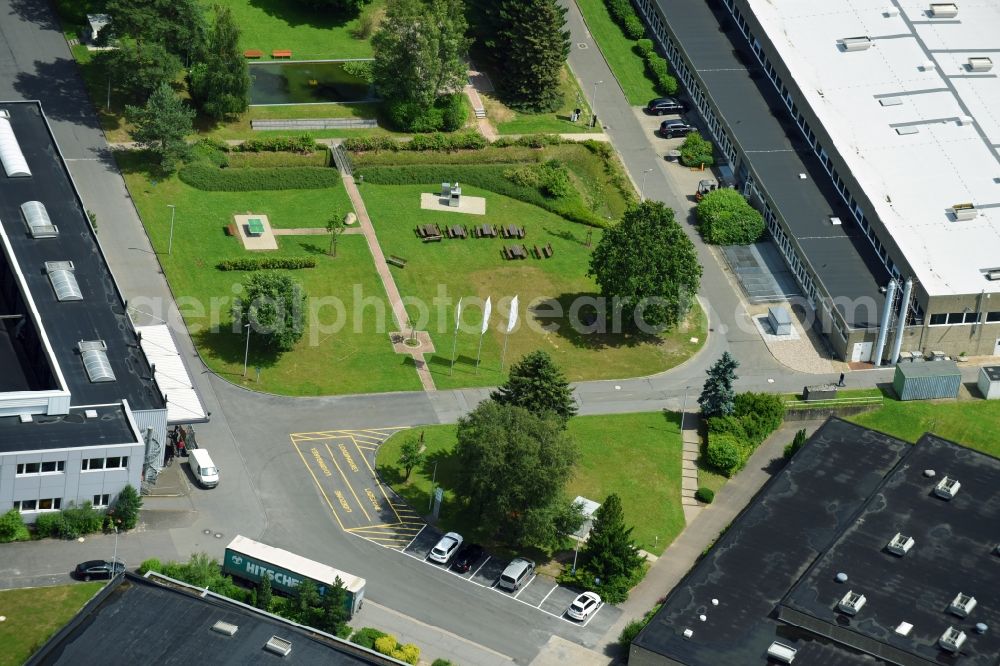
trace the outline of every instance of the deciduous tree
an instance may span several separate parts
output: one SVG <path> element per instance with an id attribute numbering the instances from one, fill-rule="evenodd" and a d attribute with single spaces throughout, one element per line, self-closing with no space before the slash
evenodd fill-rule
<path id="1" fill-rule="evenodd" d="M 555 0 L 499 0 L 492 11 L 492 36 L 488 41 L 497 68 L 502 74 L 498 81 L 499 90 L 506 104 L 515 108 L 537 111 L 552 111 L 562 104 L 561 76 L 570 48 L 570 32 L 565 28 L 567 10 Z"/>
<path id="2" fill-rule="evenodd" d="M 404 481 L 408 481 L 413 469 L 424 462 L 425 458 L 422 441 L 414 436 L 410 436 L 402 443 L 398 463 L 403 467 L 405 474 Z"/>
<path id="3" fill-rule="evenodd" d="M 301 286 L 285 274 L 274 272 L 254 272 L 243 281 L 243 295 L 237 298 L 233 308 L 233 320 L 240 326 L 250 324 L 254 332 L 265 346 L 277 351 L 289 351 L 303 335 L 305 327 L 305 294 Z"/>
<path id="4" fill-rule="evenodd" d="M 702 272 L 694 246 L 674 218 L 673 211 L 659 202 L 645 201 L 628 209 L 619 224 L 605 231 L 591 256 L 588 275 L 594 276 L 603 296 L 611 301 L 613 307 L 621 310 L 624 325 L 634 325 L 645 332 L 656 332 L 673 327 L 684 320 L 694 301 Z"/>
<path id="5" fill-rule="evenodd" d="M 196 0 L 107 0 L 106 11 L 112 18 L 111 29 L 114 36 L 131 38 L 140 43 L 151 43 L 160 44 L 179 57 L 187 64 L 198 59 L 205 44 L 207 29 L 203 6 Z"/>
<path id="6" fill-rule="evenodd" d="M 244 112 L 248 108 L 250 79 L 247 63 L 239 48 L 240 31 L 229 7 L 216 6 L 216 14 L 203 61 L 192 67 L 189 77 L 191 96 L 205 114 L 217 120 Z"/>
<path id="7" fill-rule="evenodd" d="M 696 210 L 700 233 L 707 243 L 726 245 L 743 245 L 756 242 L 764 233 L 765 223 L 762 215 L 748 203 L 739 191 L 729 188 L 724 188 L 708 192 L 698 204 Z"/>
<path id="8" fill-rule="evenodd" d="M 130 133 L 133 139 L 142 146 L 158 154 L 163 168 L 171 172 L 176 166 L 177 162 L 187 156 L 190 150 L 185 138 L 192 130 L 192 121 L 195 114 L 174 92 L 168 84 L 163 83 L 153 92 L 143 107 L 125 106 L 125 118 L 136 127 Z"/>
<path id="9" fill-rule="evenodd" d="M 562 493 L 578 456 L 576 443 L 564 429 L 561 421 L 553 415 L 537 416 L 518 406 L 500 404 L 488 399 L 459 421 L 455 451 L 461 472 L 456 481 L 456 491 L 468 499 L 486 523 L 494 526 L 502 538 L 513 544 L 549 547 L 564 533 L 578 527 L 582 517 L 568 505 Z"/>
<path id="10" fill-rule="evenodd" d="M 144 103 L 152 93 L 164 84 L 169 84 L 173 82 L 182 66 L 177 56 L 169 52 L 163 45 L 155 43 L 124 42 L 117 48 L 100 52 L 95 59 L 103 67 L 109 79 L 109 84 L 126 94 L 131 100 Z"/>
<path id="11" fill-rule="evenodd" d="M 528 354 L 512 366 L 508 380 L 490 396 L 496 403 L 520 406 L 536 414 L 551 412 L 558 416 L 564 423 L 577 412 L 577 408 L 573 396 L 572 389 L 561 371 L 546 352 L 539 350 Z"/>

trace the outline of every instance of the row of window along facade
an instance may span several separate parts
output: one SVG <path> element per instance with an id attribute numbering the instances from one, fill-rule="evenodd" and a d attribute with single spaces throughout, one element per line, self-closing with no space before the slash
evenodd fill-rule
<path id="1" fill-rule="evenodd" d="M 14 501 L 13 508 L 22 513 L 57 511 L 61 510 L 62 506 L 62 498 L 41 498 L 39 499 L 24 499 Z M 110 503 L 111 495 L 107 493 L 102 494 L 94 494 L 92 504 L 93 508 L 107 508 Z"/>
<path id="2" fill-rule="evenodd" d="M 45 462 L 18 463 L 16 467 L 16 476 L 29 476 L 43 474 L 53 474 L 64 473 L 65 467 L 65 461 L 49 461 Z M 98 471 L 124 469 L 128 467 L 128 456 L 115 456 L 104 458 L 87 458 L 82 460 L 81 471 Z"/>

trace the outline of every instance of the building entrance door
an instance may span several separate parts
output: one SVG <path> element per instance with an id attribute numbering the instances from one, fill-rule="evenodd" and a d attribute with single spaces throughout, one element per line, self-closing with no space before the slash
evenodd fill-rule
<path id="1" fill-rule="evenodd" d="M 871 360 L 874 342 L 869 341 L 865 342 L 860 342 L 853 345 L 851 360 L 853 362 L 870 362 Z"/>

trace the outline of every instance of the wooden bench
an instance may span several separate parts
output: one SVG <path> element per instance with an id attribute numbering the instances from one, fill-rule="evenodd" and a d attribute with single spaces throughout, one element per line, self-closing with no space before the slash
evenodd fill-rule
<path id="1" fill-rule="evenodd" d="M 237 227 L 235 223 L 230 223 L 224 228 L 226 236 L 238 236 L 238 231 Z"/>
<path id="2" fill-rule="evenodd" d="M 542 254 L 537 245 L 534 245 L 533 248 L 534 257 L 537 259 L 541 259 L 542 258 Z"/>
<path id="3" fill-rule="evenodd" d="M 395 255 L 390 255 L 386 258 L 386 262 L 401 268 L 406 268 L 407 260 L 402 258 Z"/>
<path id="4" fill-rule="evenodd" d="M 292 56 L 292 50 L 272 50 L 271 55 L 273 59 L 285 58 L 290 59 Z"/>
<path id="5" fill-rule="evenodd" d="M 423 243 L 435 242 L 439 242 L 443 239 L 441 235 L 436 235 L 432 236 L 427 236 L 423 238 Z"/>
<path id="6" fill-rule="evenodd" d="M 255 49 L 249 49 L 245 50 L 243 54 L 245 58 L 250 59 L 258 59 L 264 56 L 263 51 Z"/>
<path id="7" fill-rule="evenodd" d="M 546 258 L 551 258 L 554 254 L 552 249 L 551 244 L 547 244 L 547 245 L 543 247 L 543 253 L 545 257 Z"/>

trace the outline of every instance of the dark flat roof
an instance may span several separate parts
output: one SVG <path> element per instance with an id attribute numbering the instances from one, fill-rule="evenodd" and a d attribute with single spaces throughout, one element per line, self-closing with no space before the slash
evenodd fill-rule
<path id="1" fill-rule="evenodd" d="M 130 426 L 123 406 L 119 404 L 93 408 L 98 412 L 98 418 L 86 419 L 84 407 L 71 409 L 69 414 L 56 416 L 34 415 L 30 423 L 22 423 L 18 416 L 0 417 L 0 453 L 9 453 L 17 451 L 35 451 L 49 449 L 74 448 L 131 443 L 137 443 L 139 439 Z"/>
<path id="2" fill-rule="evenodd" d="M 992 457 L 925 434 L 835 542 L 798 583 L 781 606 L 782 620 L 788 607 L 828 626 L 813 630 L 837 632 L 837 640 L 883 650 L 882 643 L 906 654 L 888 655 L 896 663 L 905 663 L 907 655 L 920 658 L 909 663 L 940 663 L 944 654 L 936 642 L 949 626 L 963 630 L 968 636 L 956 663 L 971 666 L 1000 664 L 1000 558 L 993 551 L 1000 541 L 1000 460 Z M 868 601 L 853 618 L 836 610 L 837 604 L 848 590 L 863 593 Z M 959 592 L 976 597 L 977 605 L 966 620 L 949 613 L 947 608 Z M 933 494 L 933 489 L 945 475 L 962 483 L 956 497 L 946 501 Z M 897 532 L 915 539 L 912 547 L 902 558 L 888 552 L 885 547 Z M 894 629 L 903 621 L 914 625 L 908 637 L 897 634 Z M 976 633 L 973 626 L 981 621 L 990 627 L 984 635 Z M 835 581 L 838 571 L 850 576 L 844 585 Z M 935 470 L 935 477 L 926 477 L 923 470 Z"/>
<path id="3" fill-rule="evenodd" d="M 656 0 L 678 43 L 704 83 L 704 87 L 758 179 L 757 185 L 773 202 L 801 248 L 804 256 L 832 298 L 847 300 L 871 300 L 875 307 L 856 309 L 837 302 L 837 307 L 850 327 L 863 328 L 878 326 L 884 296 L 878 289 L 889 280 L 889 274 L 840 197 L 818 159 L 799 131 L 769 79 L 731 18 L 720 3 L 708 3 L 704 0 Z M 842 225 L 832 225 L 828 219 L 832 216 L 840 217 Z M 801 173 L 808 174 L 805 180 L 798 178 Z"/>
<path id="4" fill-rule="evenodd" d="M 985 372 L 987 378 L 991 381 L 1000 381 L 1000 366 L 986 366 L 981 369 Z"/>
<path id="5" fill-rule="evenodd" d="M 12 128 L 32 172 L 32 177 L 9 178 L 0 171 L 0 217 L 41 318 L 42 323 L 71 394 L 73 405 L 107 404 L 127 399 L 134 410 L 164 408 L 162 394 L 151 379 L 152 373 L 140 349 L 122 297 L 118 291 L 90 224 L 38 104 L 34 102 L 0 102 L 0 108 L 9 111 Z M 105 340 L 116 382 L 90 383 L 77 348 L 79 340 Z M 45 261 L 72 261 L 84 300 L 58 302 L 44 269 Z M 28 235 L 20 208 L 21 203 L 32 200 L 42 201 L 60 234 L 55 238 L 34 239 Z"/>
<path id="6" fill-rule="evenodd" d="M 804 631 L 781 624 L 772 613 L 805 569 L 836 537 L 910 447 L 906 442 L 833 418 L 825 423 L 785 468 L 770 480 L 710 550 L 672 591 L 663 606 L 632 644 L 691 666 L 717 666 L 721 664 L 763 664 L 768 647 L 776 640 L 799 649 L 797 664 L 875 664 L 871 657 L 808 636 Z M 686 628 L 695 632 L 689 640 L 682 635 Z"/>
<path id="7" fill-rule="evenodd" d="M 334 640 L 215 596 L 198 597 L 199 589 L 168 587 L 129 573 L 106 587 L 26 663 L 33 665 L 65 664 L 75 666 L 102 666 L 116 664 L 327 664 L 338 666 L 394 663 L 389 660 L 365 653 L 360 648 Z M 292 643 L 290 654 L 283 657 L 264 650 L 263 646 L 275 635 Z M 220 620 L 238 626 L 236 634 L 230 637 L 210 629 Z"/>

